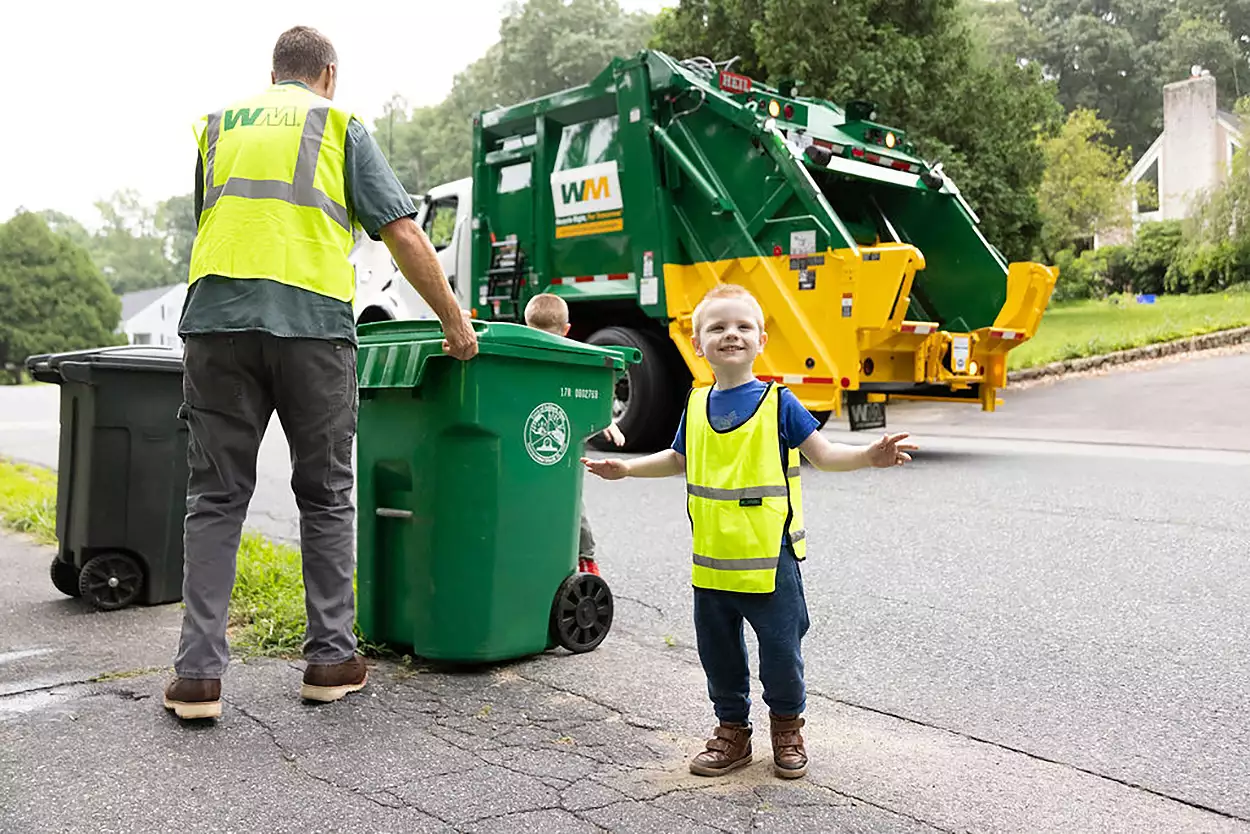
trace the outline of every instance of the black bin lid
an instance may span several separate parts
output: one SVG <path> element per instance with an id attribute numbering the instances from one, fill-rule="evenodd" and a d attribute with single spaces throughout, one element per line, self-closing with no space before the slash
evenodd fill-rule
<path id="1" fill-rule="evenodd" d="M 114 369 L 156 372 L 183 373 L 183 353 L 180 348 L 140 345 L 124 345 L 50 354 L 43 354 L 27 357 L 26 367 L 34 379 L 45 382 L 59 383 L 69 378 L 87 382 L 91 369 Z"/>

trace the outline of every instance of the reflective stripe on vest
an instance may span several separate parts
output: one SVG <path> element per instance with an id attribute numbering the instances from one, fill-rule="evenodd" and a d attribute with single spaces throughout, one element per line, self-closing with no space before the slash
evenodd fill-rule
<path id="1" fill-rule="evenodd" d="M 291 182 L 275 180 L 261 180 L 231 177 L 223 184 L 215 186 L 214 165 L 223 111 L 209 115 L 206 131 L 206 185 L 202 209 L 207 210 L 214 206 L 222 196 L 235 196 L 254 199 L 278 199 L 294 205 L 320 209 L 347 231 L 351 231 L 347 209 L 314 186 L 314 179 L 329 112 L 329 107 L 309 108 L 299 142 L 299 150 Z"/>
<path id="2" fill-rule="evenodd" d="M 775 575 L 784 534 L 789 528 L 792 547 L 797 558 L 804 558 L 806 533 L 802 528 L 798 451 L 789 449 L 784 468 L 780 452 L 780 389 L 769 383 L 755 411 L 741 426 L 722 432 L 713 429 L 707 417 L 709 387 L 691 391 L 686 410 L 687 503 L 693 532 L 692 581 L 696 587 L 739 592 L 768 593 L 775 589 Z"/>
<path id="3" fill-rule="evenodd" d="M 355 271 L 349 259 L 357 224 L 346 207 L 346 141 L 351 115 L 303 86 L 278 83 L 259 95 L 202 118 L 196 132 L 204 169 L 204 193 L 199 225 L 193 246 L 189 279 L 191 283 L 208 274 L 235 279 L 268 279 L 350 303 L 355 295 Z"/>

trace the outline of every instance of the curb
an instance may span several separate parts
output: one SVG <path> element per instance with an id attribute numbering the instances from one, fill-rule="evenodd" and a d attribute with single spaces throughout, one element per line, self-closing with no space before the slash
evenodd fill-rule
<path id="1" fill-rule="evenodd" d="M 1158 343 L 1097 356 L 1067 360 L 1007 373 L 1008 384 L 1092 370 L 1104 367 L 1184 353 L 1194 352 L 1250 342 L 1250 326 L 1220 331 L 1174 341 Z"/>

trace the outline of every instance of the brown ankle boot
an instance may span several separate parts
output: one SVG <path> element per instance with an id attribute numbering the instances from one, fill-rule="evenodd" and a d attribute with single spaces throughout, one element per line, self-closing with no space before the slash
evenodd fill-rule
<path id="1" fill-rule="evenodd" d="M 770 713 L 772 743 L 775 773 L 784 778 L 798 778 L 804 776 L 807 769 L 808 759 L 801 730 L 805 723 L 804 719 L 798 715 L 790 716 L 778 716 Z"/>
<path id="2" fill-rule="evenodd" d="M 167 685 L 164 694 L 164 705 L 166 709 L 173 711 L 178 718 L 188 720 L 219 718 L 222 712 L 221 701 L 221 679 L 198 679 L 176 678 Z"/>
<path id="3" fill-rule="evenodd" d="M 695 757 L 690 763 L 690 771 L 695 774 L 706 776 L 719 776 L 750 763 L 752 759 L 751 737 L 753 729 L 748 725 L 721 722 L 715 729 L 713 737 L 706 742 L 706 749 Z"/>
<path id="4" fill-rule="evenodd" d="M 368 668 L 363 658 L 355 654 L 351 659 L 338 664 L 308 664 L 304 674 L 300 694 L 304 700 L 319 702 L 332 702 L 340 699 L 349 693 L 363 689 L 367 681 Z"/>

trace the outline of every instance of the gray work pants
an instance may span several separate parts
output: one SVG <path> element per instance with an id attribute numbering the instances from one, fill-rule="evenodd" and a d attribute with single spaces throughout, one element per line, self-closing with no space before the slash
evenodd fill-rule
<path id="1" fill-rule="evenodd" d="M 228 606 L 235 579 L 236 559 L 244 519 L 255 487 L 258 451 L 273 413 L 277 412 L 289 445 L 292 470 L 291 484 L 299 511 L 307 626 L 304 652 L 307 662 L 332 664 L 350 659 L 355 652 L 353 575 L 354 565 L 353 445 L 357 419 L 356 348 L 348 342 L 311 339 L 281 338 L 258 332 L 188 336 L 185 347 L 182 414 L 189 427 L 188 459 L 190 472 L 186 500 L 183 598 L 185 609 L 174 671 L 182 678 L 221 678 L 228 663 L 226 632 Z"/>

